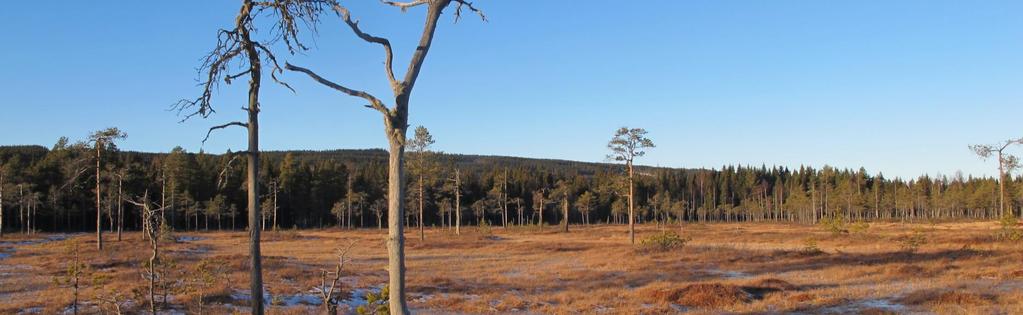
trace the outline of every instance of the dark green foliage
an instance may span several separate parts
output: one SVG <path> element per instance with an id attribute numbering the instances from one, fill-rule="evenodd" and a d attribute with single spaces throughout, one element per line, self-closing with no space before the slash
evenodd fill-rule
<path id="1" fill-rule="evenodd" d="M 821 219 L 820 225 L 826 230 L 836 235 L 841 234 L 849 233 L 849 231 L 846 227 L 844 220 L 841 216 L 834 217 Z"/>
<path id="2" fill-rule="evenodd" d="M 1023 231 L 1019 227 L 1018 219 L 1012 215 L 1005 215 L 999 221 L 1000 225 L 1000 229 L 996 233 L 995 237 L 999 240 L 1008 241 L 1018 241 L 1023 239 Z"/>
<path id="3" fill-rule="evenodd" d="M 804 246 L 800 249 L 800 253 L 809 256 L 817 256 L 825 253 L 819 248 L 816 239 L 812 238 L 808 238 L 804 240 Z"/>
<path id="4" fill-rule="evenodd" d="M 849 222 L 888 221 L 992 220 L 999 218 L 997 184 L 993 178 L 934 177 L 924 176 L 909 180 L 867 175 L 866 170 L 735 166 L 724 166 L 716 170 L 636 167 L 636 203 L 639 222 L 736 222 L 781 221 L 823 225 L 834 231 L 853 230 Z M 626 186 L 620 180 L 622 165 L 552 160 L 436 153 L 432 158 L 439 164 L 424 188 L 424 225 L 439 226 L 450 224 L 452 214 L 439 211 L 445 207 L 453 210 L 454 195 L 444 179 L 452 177 L 456 165 L 461 171 L 462 225 L 502 222 L 502 213 L 494 202 L 508 199 L 510 224 L 538 223 L 532 194 L 542 188 L 566 190 L 570 204 L 569 219 L 572 224 L 582 223 L 586 213 L 591 223 L 624 222 Z M 353 198 L 351 224 L 355 227 L 377 227 L 371 205 L 385 197 L 387 152 L 380 150 L 312 151 L 265 152 L 261 153 L 261 200 L 272 200 L 270 185 L 279 184 L 277 225 L 284 227 L 314 228 L 338 225 L 339 219 L 331 210 L 346 210 L 350 185 L 360 198 Z M 115 171 L 124 171 L 124 195 L 133 196 L 148 190 L 156 203 L 166 200 L 167 223 L 175 230 L 214 227 L 245 229 L 245 159 L 231 152 L 223 154 L 191 153 L 177 147 L 169 153 L 140 153 L 108 148 L 103 166 Z M 95 228 L 94 172 L 80 170 L 89 167 L 94 155 L 87 146 L 62 139 L 51 149 L 40 146 L 0 147 L 0 169 L 4 174 L 5 231 L 21 230 L 16 211 L 27 200 L 19 198 L 19 189 L 39 196 L 37 228 L 44 231 L 90 230 Z M 555 225 L 561 222 L 564 193 L 548 196 L 544 218 L 545 225 Z M 124 216 L 126 230 L 139 230 L 138 208 L 127 207 Z M 1006 189 L 1013 210 L 1022 207 L 1021 189 Z M 104 187 L 116 187 L 117 179 L 105 171 L 101 180 Z M 471 205 L 485 199 L 477 219 Z M 1011 177 L 1005 185 L 1015 188 L 1023 179 Z M 416 187 L 418 178 L 410 175 L 408 185 Z M 519 221 L 518 208 L 521 204 L 523 216 Z M 105 228 L 112 224 L 104 217 Z"/>
<path id="5" fill-rule="evenodd" d="M 641 241 L 641 249 L 645 251 L 658 252 L 662 252 L 681 249 L 692 239 L 689 237 L 683 237 L 672 231 L 665 231 L 648 236 Z"/>
<path id="6" fill-rule="evenodd" d="M 386 315 L 390 314 L 389 309 L 389 300 L 388 302 L 389 291 L 388 286 L 385 285 L 378 294 L 371 291 L 366 291 L 365 298 L 368 304 L 356 307 L 356 313 L 360 315 Z"/>
<path id="7" fill-rule="evenodd" d="M 917 251 L 922 245 L 926 244 L 927 240 L 924 230 L 920 229 L 916 229 L 912 232 L 904 236 L 899 239 L 900 247 L 904 252 L 913 253 Z"/>

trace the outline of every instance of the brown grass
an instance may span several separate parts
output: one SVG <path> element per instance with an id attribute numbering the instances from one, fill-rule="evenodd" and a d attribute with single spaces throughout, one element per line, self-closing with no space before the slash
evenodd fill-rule
<path id="1" fill-rule="evenodd" d="M 752 299 L 751 294 L 745 291 L 738 286 L 718 283 L 699 283 L 689 285 L 676 289 L 667 289 L 656 291 L 653 296 L 662 302 L 676 303 L 680 305 L 691 307 L 710 308 L 718 308 L 748 302 Z"/>
<path id="2" fill-rule="evenodd" d="M 680 305 L 696 312 L 775 313 L 862 313 L 866 312 L 1023 313 L 1023 282 L 1019 265 L 1023 252 L 1018 243 L 984 241 L 999 227 L 994 223 L 903 224 L 873 223 L 865 235 L 836 236 L 815 226 L 779 224 L 688 224 L 683 232 L 693 240 L 680 250 L 660 253 L 637 253 L 629 243 L 625 226 L 574 226 L 568 234 L 547 227 L 541 234 L 536 227 L 492 228 L 486 236 L 469 227 L 459 237 L 447 229 L 427 229 L 426 241 L 419 240 L 417 231 L 409 231 L 407 242 L 409 307 L 426 314 L 462 313 L 475 314 L 508 313 L 569 314 L 577 313 L 644 314 L 675 313 Z M 263 244 L 266 290 L 278 298 L 305 294 L 320 283 L 320 271 L 332 267 L 335 249 L 356 240 L 342 283 L 346 298 L 355 289 L 374 289 L 387 281 L 384 230 L 319 230 L 266 232 Z M 206 313 L 221 314 L 246 311 L 246 301 L 231 296 L 248 290 L 246 232 L 184 232 L 177 235 L 200 236 L 200 240 L 165 243 L 167 259 L 178 265 L 168 277 L 182 284 L 171 295 L 170 307 L 190 314 L 197 311 L 198 297 L 191 283 L 195 266 L 201 259 L 218 259 L 225 267 L 222 281 L 208 292 Z M 41 239 L 49 235 L 26 236 L 17 234 L 0 239 L 0 252 L 13 254 L 0 260 L 0 314 L 15 313 L 23 309 L 36 309 L 43 313 L 60 313 L 70 302 L 70 290 L 53 285 L 53 278 L 60 275 L 68 260 L 64 242 L 14 243 Z M 106 251 L 96 252 L 92 234 L 74 234 L 71 242 L 79 242 L 84 262 L 110 281 L 101 287 L 85 283 L 80 298 L 88 302 L 111 290 L 128 293 L 140 287 L 140 262 L 147 256 L 146 245 L 137 233 L 127 233 L 120 243 L 109 238 Z M 914 254 L 903 253 L 893 240 L 916 228 L 925 231 L 928 241 Z M 320 311 L 317 306 L 301 305 L 288 307 L 276 305 L 269 308 L 270 314 L 301 314 Z M 800 253 L 810 237 L 825 254 L 808 256 Z M 640 225 L 637 239 L 661 232 L 658 227 Z M 136 296 L 128 296 L 136 305 L 145 306 Z M 98 312 L 95 306 L 85 306 L 86 312 Z"/>
<path id="3" fill-rule="evenodd" d="M 988 304 L 994 302 L 994 297 L 990 295 L 985 295 L 973 292 L 962 290 L 923 290 L 914 292 L 900 300 L 904 303 L 912 305 L 933 305 L 938 306 L 943 305 L 974 306 Z"/>

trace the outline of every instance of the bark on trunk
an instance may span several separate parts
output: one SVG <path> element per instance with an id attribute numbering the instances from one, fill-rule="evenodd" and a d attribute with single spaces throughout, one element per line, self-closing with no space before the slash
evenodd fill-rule
<path id="1" fill-rule="evenodd" d="M 460 235 L 461 212 L 460 207 L 461 203 L 460 202 L 460 173 L 457 168 L 455 171 L 455 215 L 455 234 Z"/>
<path id="2" fill-rule="evenodd" d="M 567 192 L 564 192 L 563 199 L 564 197 L 563 204 L 563 231 L 565 232 L 569 232 L 569 205 L 568 196 Z"/>
<path id="3" fill-rule="evenodd" d="M 628 182 L 629 188 L 628 201 L 629 203 L 628 208 L 628 212 L 629 236 L 631 244 L 635 244 L 634 215 L 634 187 L 633 178 L 634 172 L 633 168 L 632 161 L 628 161 L 627 165 L 628 171 Z"/>
<path id="4" fill-rule="evenodd" d="M 249 63 L 250 76 L 248 96 L 248 122 L 247 127 L 248 131 L 247 178 L 248 220 L 250 239 L 249 247 L 250 261 L 250 290 L 252 314 L 263 315 L 264 309 L 260 243 L 261 219 L 259 201 L 258 181 L 259 163 L 258 129 L 259 99 L 259 92 L 261 80 L 261 68 L 260 57 L 250 38 L 249 30 L 245 27 L 238 27 L 242 37 Z M 250 18 L 253 3 L 246 1 L 243 5 L 238 24 L 239 26 L 244 23 L 242 19 Z"/>
<path id="5" fill-rule="evenodd" d="M 96 196 L 96 208 L 97 220 L 96 218 L 97 247 L 99 250 L 103 250 L 102 227 L 102 222 L 100 191 L 100 186 L 101 148 L 102 144 L 97 139 L 96 148 L 96 170 L 95 174 Z"/>
<path id="6" fill-rule="evenodd" d="M 425 241 L 424 224 L 424 179 L 422 173 L 419 176 L 419 219 L 418 217 L 419 225 L 420 239 Z"/>
<path id="7" fill-rule="evenodd" d="M 397 124 L 397 128 L 393 127 L 396 122 L 392 122 L 387 129 L 388 139 L 390 143 L 388 186 L 388 231 L 387 246 L 388 250 L 389 296 L 390 310 L 398 314 L 409 314 L 404 300 L 405 292 L 405 277 L 403 225 L 404 215 L 404 173 L 403 160 L 405 131 L 403 122 Z"/>
<path id="8" fill-rule="evenodd" d="M 121 199 L 122 199 L 122 190 L 123 178 L 119 177 L 118 183 L 117 214 L 117 219 L 118 223 L 117 230 L 117 239 L 119 242 L 122 240 L 123 218 L 123 211 Z"/>
<path id="9" fill-rule="evenodd" d="M 2 172 L 0 172 L 0 238 L 4 237 L 3 236 L 3 230 L 4 224 L 3 218 L 4 220 L 3 201 L 3 190 L 4 178 Z"/>

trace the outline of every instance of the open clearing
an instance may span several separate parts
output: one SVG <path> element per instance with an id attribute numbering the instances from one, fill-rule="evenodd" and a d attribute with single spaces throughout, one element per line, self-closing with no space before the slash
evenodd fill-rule
<path id="1" fill-rule="evenodd" d="M 1023 251 L 1018 243 L 993 241 L 996 223 L 959 223 L 925 224 L 874 223 L 863 233 L 832 234 L 816 226 L 765 224 L 687 224 L 683 234 L 693 239 L 681 250 L 665 252 L 639 251 L 628 244 L 627 226 L 573 226 L 571 233 L 560 233 L 557 227 L 547 227 L 540 233 L 537 227 L 489 228 L 489 232 L 466 226 L 460 236 L 445 228 L 428 229 L 423 242 L 414 228 L 406 233 L 409 301 L 416 313 L 470 313 L 559 314 L 586 313 L 626 314 L 703 313 L 965 313 L 1023 313 Z M 138 233 L 127 233 L 123 241 L 110 241 L 104 252 L 96 252 L 93 234 L 8 235 L 0 241 L 0 314 L 34 313 L 49 314 L 64 312 L 71 301 L 71 290 L 54 285 L 54 277 L 61 275 L 68 261 L 66 242 L 78 242 L 92 278 L 106 279 L 102 289 L 83 279 L 82 301 L 86 312 L 96 312 L 95 296 L 117 292 L 124 294 L 123 306 L 130 310 L 147 307 L 131 293 L 142 287 L 141 262 L 148 257 L 147 245 Z M 344 278 L 344 312 L 364 303 L 363 294 L 377 290 L 386 281 L 385 230 L 317 230 L 265 232 L 263 239 L 264 271 L 270 314 L 302 314 L 321 311 L 317 290 L 321 270 L 333 268 L 336 249 L 356 240 Z M 197 313 L 198 295 L 192 288 L 195 266 L 201 259 L 215 259 L 225 268 L 224 279 L 207 292 L 207 313 L 247 312 L 246 232 L 178 232 L 176 242 L 166 242 L 165 253 L 177 265 L 171 278 L 176 284 L 167 301 L 173 313 Z M 914 254 L 900 249 L 904 239 L 914 232 L 923 236 L 922 244 Z M 639 226 L 637 241 L 662 229 L 654 225 Z M 677 231 L 678 225 L 662 228 Z"/>

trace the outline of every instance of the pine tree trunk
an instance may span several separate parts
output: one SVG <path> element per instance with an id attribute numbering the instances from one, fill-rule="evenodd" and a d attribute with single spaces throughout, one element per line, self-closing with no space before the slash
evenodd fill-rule
<path id="1" fill-rule="evenodd" d="M 634 203 L 634 186 L 633 179 L 634 171 L 631 159 L 627 164 L 628 172 L 628 182 L 629 188 L 628 203 L 629 201 L 628 209 L 629 213 L 628 214 L 629 233 L 630 243 L 635 245 L 635 234 Z"/>
<path id="2" fill-rule="evenodd" d="M 96 211 L 97 216 L 96 221 L 97 245 L 98 250 L 103 250 L 102 228 L 101 224 L 102 222 L 100 192 L 100 172 L 101 160 L 100 162 L 101 154 L 101 144 L 97 139 L 96 148 L 96 176 L 95 180 L 96 190 Z"/>
<path id="3" fill-rule="evenodd" d="M 123 178 L 119 177 L 118 184 L 117 213 L 117 218 L 118 223 L 117 232 L 117 239 L 119 242 L 122 240 L 123 218 L 122 195 L 122 190 Z"/>
<path id="4" fill-rule="evenodd" d="M 388 230 L 387 247 L 388 251 L 389 297 L 390 309 L 393 314 L 409 314 L 404 298 L 405 294 L 405 276 L 403 223 L 404 197 L 405 193 L 403 160 L 405 131 L 405 123 L 392 121 L 387 127 L 388 140 L 390 144 L 388 182 Z"/>
<path id="5" fill-rule="evenodd" d="M 251 298 L 250 302 L 252 314 L 262 315 L 264 311 L 262 270 L 260 241 L 261 219 L 259 201 L 259 188 L 258 184 L 259 174 L 259 127 L 258 123 L 259 105 L 259 92 L 261 80 L 261 73 L 260 56 L 251 41 L 249 31 L 246 27 L 238 27 L 248 59 L 250 74 L 248 97 L 248 131 L 247 178 L 248 222 L 250 238 L 249 246 L 250 262 L 250 290 Z M 246 1 L 242 9 L 243 13 L 239 15 L 239 26 L 244 18 L 248 17 L 251 12 L 252 6 L 251 2 Z"/>
<path id="6" fill-rule="evenodd" d="M 418 221 L 419 225 L 420 239 L 425 240 L 424 224 L 423 219 L 424 221 L 424 179 L 422 173 L 419 176 L 419 216 Z"/>
<path id="7" fill-rule="evenodd" d="M 0 238 L 4 237 L 3 236 L 4 219 L 3 198 L 4 175 L 3 174 L 2 169 L 0 169 Z"/>
<path id="8" fill-rule="evenodd" d="M 460 207 L 461 203 L 460 202 L 460 173 L 458 169 L 456 169 L 455 184 L 455 234 L 460 235 L 461 212 Z"/>
<path id="9" fill-rule="evenodd" d="M 564 200 L 563 201 L 563 232 L 569 232 L 569 205 L 568 196 L 567 192 L 564 192 L 563 195 Z"/>

